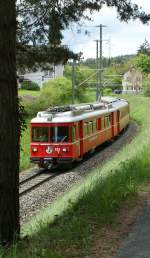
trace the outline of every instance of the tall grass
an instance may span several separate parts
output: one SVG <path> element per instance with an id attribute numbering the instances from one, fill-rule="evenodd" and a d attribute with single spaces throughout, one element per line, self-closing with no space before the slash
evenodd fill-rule
<path id="1" fill-rule="evenodd" d="M 131 114 L 133 119 L 137 121 L 140 126 L 140 129 L 138 134 L 129 145 L 127 145 L 108 162 L 90 173 L 81 184 L 81 182 L 75 185 L 69 193 L 67 193 L 53 204 L 40 212 L 38 216 L 31 221 L 22 228 L 22 234 L 29 234 L 29 239 L 25 240 L 15 248 L 15 258 L 38 257 L 42 257 L 46 258 L 55 257 L 82 257 L 89 254 L 93 235 L 92 236 L 93 229 L 97 228 L 97 230 L 103 226 L 103 225 L 113 223 L 114 218 L 124 201 L 135 196 L 142 185 L 150 181 L 150 118 L 149 114 L 150 108 L 150 102 L 148 98 L 135 96 L 127 97 L 131 104 Z M 9 252 L 5 253 L 5 257 L 12 257 L 12 248 Z"/>
<path id="2" fill-rule="evenodd" d="M 20 155 L 20 171 L 26 170 L 27 169 L 33 166 L 30 162 L 30 154 L 29 156 L 30 150 L 30 126 L 29 128 L 30 119 L 26 119 L 26 121 L 27 127 L 23 133 L 22 137 L 21 138 Z"/>

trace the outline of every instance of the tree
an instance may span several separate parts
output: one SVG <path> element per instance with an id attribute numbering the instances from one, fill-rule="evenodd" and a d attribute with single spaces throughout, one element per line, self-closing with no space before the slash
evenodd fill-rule
<path id="1" fill-rule="evenodd" d="M 149 55 L 150 57 L 150 46 L 149 42 L 145 39 L 144 43 L 141 45 L 138 51 L 138 55 L 139 54 Z"/>
<path id="2" fill-rule="evenodd" d="M 136 67 L 140 68 L 144 73 L 150 73 L 150 56 L 143 54 L 139 54 L 135 59 L 135 63 Z"/>
<path id="3" fill-rule="evenodd" d="M 58 29 L 66 28 L 72 21 L 77 22 L 86 15 L 84 11 L 89 10 L 95 10 L 99 11 L 105 4 L 108 6 L 116 6 L 120 19 L 126 21 L 133 17 L 133 19 L 139 18 L 144 23 L 148 22 L 150 17 L 140 10 L 137 5 L 131 4 L 130 0 L 107 0 L 103 1 L 99 0 L 48 0 L 22 0 L 18 1 L 17 9 L 15 9 L 16 0 L 1 0 L 0 4 L 0 83 L 0 145 L 1 149 L 0 154 L 0 241 L 2 244 L 11 243 L 19 233 L 19 196 L 18 192 L 19 176 L 19 142 L 20 130 L 17 89 L 16 76 L 16 37 L 17 39 L 17 53 L 19 48 L 25 53 L 26 46 L 29 50 L 32 42 L 33 52 L 34 53 L 34 46 L 45 46 L 49 44 L 50 40 L 48 36 L 50 17 L 54 9 L 59 18 L 58 24 L 64 25 Z M 56 43 L 50 45 L 56 56 L 58 37 Z M 36 60 L 36 54 L 32 56 Z M 17 24 L 17 38 L 16 35 L 16 26 Z M 16 15 L 18 20 L 16 24 Z M 60 37 L 59 33 L 56 34 Z"/>
<path id="4" fill-rule="evenodd" d="M 87 95 L 86 97 L 87 88 L 91 86 L 92 86 L 93 87 L 96 83 L 96 78 L 95 71 L 89 69 L 88 67 L 81 64 L 75 64 L 75 94 L 75 98 L 77 102 L 82 102 L 87 101 Z M 65 68 L 64 72 L 64 76 L 71 81 L 72 81 L 72 66 L 70 65 L 66 65 Z M 90 84 L 91 80 L 92 82 L 94 81 L 95 83 L 91 83 L 91 85 Z"/>
<path id="5" fill-rule="evenodd" d="M 1 147 L 0 156 L 0 242 L 4 244 L 12 242 L 19 233 L 19 190 L 18 192 L 19 184 L 19 122 L 18 101 L 17 94 L 16 71 L 16 21 L 15 0 L 1 0 L 0 3 L 0 71 L 0 121 L 1 119 L 0 128 L 0 149 Z"/>
<path id="6" fill-rule="evenodd" d="M 20 51 L 16 53 L 20 54 L 23 50 L 23 56 L 28 55 L 33 65 L 35 58 L 35 54 L 34 47 L 40 45 L 40 49 L 44 49 L 44 52 L 48 51 L 48 53 L 44 55 L 44 59 L 49 56 L 49 52 L 53 62 L 63 61 L 67 59 L 62 56 L 68 57 L 69 55 L 68 49 L 64 49 L 63 53 L 60 60 L 60 46 L 62 49 L 61 43 L 63 36 L 63 30 L 67 28 L 72 22 L 79 22 L 81 18 L 89 19 L 84 11 L 90 10 L 91 12 L 95 10 L 100 11 L 103 6 L 114 7 L 116 8 L 118 13 L 118 17 L 120 20 L 127 21 L 132 18 L 135 19 L 140 19 L 144 23 L 148 22 L 150 18 L 150 15 L 145 14 L 136 4 L 132 4 L 130 0 L 103 0 L 105 1 L 97 0 L 42 0 L 19 0 L 17 7 L 18 23 L 17 36 L 18 48 L 20 45 Z M 35 62 L 36 66 L 40 60 L 39 55 Z M 29 48 L 25 46 L 32 45 L 32 49 L 30 48 L 29 55 L 28 53 Z M 16 58 L 20 60 L 19 67 L 21 64 L 22 58 Z M 24 62 L 28 60 L 28 57 L 23 59 Z M 41 51 L 40 58 L 42 58 L 43 51 Z M 33 55 L 30 53 L 33 49 Z M 54 55 L 56 60 L 53 60 Z M 29 64 L 27 61 L 27 65 Z"/>

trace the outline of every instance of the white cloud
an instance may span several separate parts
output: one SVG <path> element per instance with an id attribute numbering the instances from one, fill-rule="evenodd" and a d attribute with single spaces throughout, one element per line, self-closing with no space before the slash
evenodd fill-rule
<path id="1" fill-rule="evenodd" d="M 69 45 L 70 48 L 77 52 L 82 52 L 85 58 L 91 57 L 95 57 L 96 53 L 96 45 L 94 41 L 95 39 L 99 39 L 99 29 L 94 26 L 102 23 L 108 26 L 103 29 L 103 56 L 109 56 L 109 55 L 113 56 L 127 54 L 132 54 L 136 53 L 138 48 L 143 42 L 145 38 L 150 41 L 150 25 L 143 25 L 140 21 L 136 20 L 137 21 L 131 21 L 127 23 L 121 22 L 117 19 L 117 14 L 114 8 L 109 8 L 105 7 L 98 13 L 94 12 L 91 17 L 94 21 L 88 22 L 82 21 L 83 26 L 81 28 L 76 25 L 72 25 L 72 30 L 70 29 L 64 33 L 64 43 Z M 136 0 L 131 2 L 139 4 L 147 13 L 150 9 L 150 4 L 149 0 Z M 85 35 L 83 31 L 87 30 L 90 32 L 90 36 Z M 80 34 L 77 33 L 77 29 L 82 29 Z M 110 40 L 110 46 L 109 42 L 105 40 Z"/>

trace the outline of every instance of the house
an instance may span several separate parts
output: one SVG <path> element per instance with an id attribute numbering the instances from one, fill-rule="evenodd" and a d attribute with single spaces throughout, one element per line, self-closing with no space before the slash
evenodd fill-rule
<path id="1" fill-rule="evenodd" d="M 141 71 L 137 70 L 133 67 L 131 67 L 123 76 L 122 83 L 124 93 L 125 92 L 140 92 L 142 89 L 142 84 L 143 80 Z"/>
<path id="2" fill-rule="evenodd" d="M 27 80 L 32 81 L 36 83 L 41 87 L 42 87 L 43 83 L 44 83 L 52 79 L 63 76 L 64 68 L 65 67 L 61 64 L 57 64 L 59 65 L 52 65 L 50 69 L 48 70 L 42 70 L 38 69 L 40 70 L 34 72 L 33 71 L 27 72 L 24 74 L 23 74 L 19 76 L 25 80 Z"/>

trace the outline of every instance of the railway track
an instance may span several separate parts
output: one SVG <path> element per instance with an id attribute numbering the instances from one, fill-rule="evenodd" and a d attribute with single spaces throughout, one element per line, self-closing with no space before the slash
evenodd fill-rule
<path id="1" fill-rule="evenodd" d="M 27 194 L 28 193 L 40 186 L 46 182 L 54 178 L 60 174 L 60 172 L 52 173 L 47 173 L 42 171 L 41 173 L 41 171 L 37 173 L 21 181 L 20 180 L 19 187 L 20 185 L 19 193 L 20 197 Z"/>
<path id="2" fill-rule="evenodd" d="M 41 174 L 43 173 L 43 171 L 41 172 L 42 171 L 38 171 L 34 174 L 31 174 L 31 176 L 29 176 L 26 178 L 22 180 L 20 180 L 19 184 L 20 186 L 24 184 L 37 177 Z"/>

